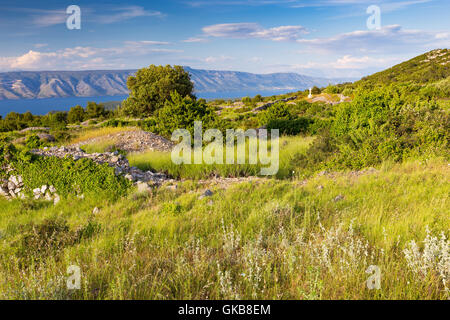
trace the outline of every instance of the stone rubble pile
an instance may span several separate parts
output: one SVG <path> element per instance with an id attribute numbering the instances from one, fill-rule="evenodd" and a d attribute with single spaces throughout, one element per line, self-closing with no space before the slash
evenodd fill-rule
<path id="1" fill-rule="evenodd" d="M 5 179 L 1 180 L 0 183 L 0 195 L 6 197 L 7 199 L 20 198 L 22 199 L 26 197 L 22 191 L 24 187 L 24 185 L 23 180 L 21 176 L 10 176 L 7 180 Z"/>
<path id="2" fill-rule="evenodd" d="M 288 102 L 297 99 L 297 97 L 295 96 L 291 97 L 289 97 L 284 99 L 278 100 L 264 104 L 264 105 L 257 107 L 252 110 L 252 112 L 257 112 L 265 110 L 271 106 L 277 103 L 282 102 Z"/>
<path id="3" fill-rule="evenodd" d="M 48 201 L 53 201 L 54 204 L 56 204 L 60 201 L 60 197 L 56 192 L 56 191 L 55 187 L 51 185 L 51 186 L 44 185 L 39 188 L 33 189 L 33 191 L 34 199 L 38 200 L 39 199 L 44 199 Z"/>
<path id="4" fill-rule="evenodd" d="M 104 141 L 114 141 L 114 146 L 118 149 L 128 152 L 144 152 L 148 150 L 154 150 L 166 152 L 172 150 L 174 143 L 167 139 L 153 133 L 140 130 L 130 130 L 92 138 L 72 145 L 69 147 L 81 147 L 84 145 L 95 144 Z"/>
<path id="5" fill-rule="evenodd" d="M 115 152 L 99 153 L 94 153 L 90 154 L 85 152 L 79 147 L 63 147 L 55 147 L 40 149 L 35 149 L 31 151 L 35 155 L 52 157 L 51 156 L 62 158 L 70 156 L 76 161 L 83 158 L 87 158 L 92 160 L 98 164 L 102 164 L 106 163 L 110 166 L 115 168 L 116 175 L 122 175 L 127 179 L 133 182 L 140 183 L 145 183 L 153 185 L 159 185 L 170 179 L 165 174 L 159 173 L 154 173 L 150 171 L 143 171 L 138 168 L 130 166 L 127 158 L 116 151 Z"/>

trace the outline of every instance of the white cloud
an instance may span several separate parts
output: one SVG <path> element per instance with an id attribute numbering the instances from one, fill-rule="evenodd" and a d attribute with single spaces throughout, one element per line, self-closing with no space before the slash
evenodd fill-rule
<path id="1" fill-rule="evenodd" d="M 143 40 L 141 41 L 126 41 L 125 44 L 133 46 L 143 46 L 164 45 L 168 45 L 172 44 L 170 42 L 158 41 L 147 40 Z"/>
<path id="2" fill-rule="evenodd" d="M 244 39 L 253 38 L 270 40 L 275 41 L 283 41 L 296 40 L 301 38 L 301 36 L 307 33 L 306 29 L 301 26 L 282 26 L 266 29 L 256 23 L 231 23 L 229 24 L 218 24 L 204 27 L 203 30 L 205 36 L 210 37 L 218 37 Z"/>
<path id="3" fill-rule="evenodd" d="M 51 52 L 43 52 L 31 50 L 22 55 L 11 57 L 0 57 L 0 71 L 29 70 L 72 70 L 93 69 L 110 68 L 114 69 L 121 68 L 127 68 L 130 64 L 130 59 L 132 60 L 141 57 L 156 55 L 177 53 L 184 52 L 180 50 L 157 47 L 154 45 L 162 45 L 164 42 L 150 41 L 143 41 L 144 44 L 138 41 L 136 42 L 126 42 L 123 46 L 107 48 L 85 47 L 79 46 L 70 48 L 66 48 Z"/>
<path id="4" fill-rule="evenodd" d="M 228 56 L 222 55 L 220 56 L 212 56 L 205 58 L 204 62 L 205 61 L 207 63 L 211 63 L 224 62 L 228 61 L 233 60 L 233 58 Z"/>
<path id="5" fill-rule="evenodd" d="M 82 22 L 86 21 L 91 23 L 110 24 L 127 20 L 140 17 L 157 17 L 161 18 L 165 16 L 161 11 L 147 10 L 140 6 L 131 6 L 121 7 L 105 8 L 102 13 L 98 13 L 89 7 L 81 6 L 81 12 Z M 30 20 L 33 25 L 40 27 L 47 27 L 61 24 L 65 24 L 69 15 L 67 14 L 65 10 L 45 10 L 41 9 L 25 8 L 26 9 L 19 9 L 26 14 L 30 14 Z"/>
<path id="6" fill-rule="evenodd" d="M 365 30 L 339 34 L 335 36 L 327 38 L 303 39 L 298 39 L 297 42 L 306 46 L 309 51 L 327 53 L 341 53 L 370 52 L 374 53 L 381 52 L 395 52 L 399 51 L 404 52 L 409 49 L 420 50 L 424 50 L 433 49 L 440 46 L 450 46 L 450 37 L 448 33 L 431 32 L 427 31 L 403 29 L 398 25 L 383 26 L 380 30 Z"/>
<path id="7" fill-rule="evenodd" d="M 138 6 L 129 6 L 127 7 L 117 8 L 113 9 L 111 13 L 103 15 L 97 15 L 95 18 L 96 21 L 100 23 L 107 24 L 118 22 L 134 18 L 141 17 L 162 17 L 164 16 L 161 12 L 157 11 L 152 11 L 146 10 L 142 7 Z"/>
<path id="8" fill-rule="evenodd" d="M 209 40 L 205 38 L 199 37 L 193 37 L 183 40 L 182 41 L 182 42 L 189 43 L 201 43 L 208 42 Z"/>

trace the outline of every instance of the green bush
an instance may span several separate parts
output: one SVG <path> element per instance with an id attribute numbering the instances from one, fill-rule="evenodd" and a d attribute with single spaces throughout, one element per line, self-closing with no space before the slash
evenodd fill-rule
<path id="1" fill-rule="evenodd" d="M 263 126 L 264 125 L 268 125 L 270 121 L 277 120 L 293 120 L 295 116 L 292 113 L 289 106 L 285 103 L 283 102 L 279 102 L 272 105 L 264 111 L 259 114 L 258 116 L 259 124 Z"/>
<path id="2" fill-rule="evenodd" d="M 115 199 L 126 194 L 131 182 L 120 176 L 116 176 L 113 168 L 104 163 L 100 165 L 89 159 L 82 159 L 75 161 L 70 157 L 65 158 L 49 157 L 36 157 L 30 161 L 17 161 L 12 165 L 23 178 L 24 184 L 28 188 L 27 192 L 31 193 L 34 188 L 38 188 L 44 185 L 53 185 L 60 196 L 77 195 L 83 194 L 88 195 L 103 196 L 109 199 Z"/>
<path id="3" fill-rule="evenodd" d="M 193 134 L 194 128 L 194 121 L 202 121 L 203 129 L 213 128 L 222 129 L 217 115 L 212 108 L 193 99 L 188 97 L 183 97 L 176 92 L 173 92 L 171 96 L 171 100 L 167 100 L 163 108 L 159 110 L 156 118 L 156 126 L 159 133 L 164 135 L 170 137 L 173 131 L 177 129 L 186 129 Z"/>
<path id="4" fill-rule="evenodd" d="M 267 130 L 274 129 L 279 129 L 279 133 L 285 135 L 291 135 L 304 134 L 308 132 L 310 126 L 314 121 L 310 119 L 301 117 L 293 120 L 286 120 L 280 119 L 270 120 L 267 126 Z"/>

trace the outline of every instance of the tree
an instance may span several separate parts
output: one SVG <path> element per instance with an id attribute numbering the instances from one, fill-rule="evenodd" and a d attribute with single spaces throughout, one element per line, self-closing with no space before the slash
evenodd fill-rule
<path id="1" fill-rule="evenodd" d="M 291 112 L 290 108 L 286 103 L 282 102 L 279 102 L 272 105 L 267 109 L 259 114 L 258 116 L 260 125 L 267 125 L 270 121 L 277 120 L 290 120 L 294 119 L 294 115 Z"/>
<path id="2" fill-rule="evenodd" d="M 190 75 L 180 66 L 158 66 L 152 65 L 147 68 L 144 68 L 137 71 L 135 76 L 130 76 L 127 81 L 127 86 L 130 92 L 129 97 L 123 103 L 121 111 L 124 115 L 131 116 L 147 116 L 151 115 L 157 110 L 163 107 L 166 100 L 171 100 L 171 92 L 176 92 L 183 97 L 188 96 L 195 99 L 193 92 L 194 86 L 190 79 Z"/>
<path id="3" fill-rule="evenodd" d="M 68 113 L 68 122 L 71 123 L 78 123 L 84 121 L 86 114 L 83 108 L 79 105 L 76 106 L 71 108 Z"/>
<path id="4" fill-rule="evenodd" d="M 241 101 L 243 101 L 241 102 L 247 105 L 252 103 L 250 102 L 252 102 L 250 97 L 246 96 L 248 97 L 243 97 Z"/>
<path id="5" fill-rule="evenodd" d="M 263 100 L 262 96 L 259 94 L 255 96 L 252 100 L 253 104 L 254 103 L 262 102 Z"/>
<path id="6" fill-rule="evenodd" d="M 316 86 L 314 86 L 311 91 L 312 94 L 319 94 L 321 93 L 321 89 Z"/>
<path id="7" fill-rule="evenodd" d="M 88 119 L 98 118 L 106 116 L 107 113 L 103 104 L 98 104 L 94 102 L 88 102 L 86 109 L 87 120 Z"/>
<path id="8" fill-rule="evenodd" d="M 192 133 L 194 128 L 194 121 L 202 121 L 203 129 L 218 127 L 218 117 L 212 108 L 205 104 L 188 97 L 183 97 L 176 91 L 172 93 L 170 100 L 166 100 L 165 106 L 157 111 L 156 121 L 157 121 L 158 132 L 167 136 L 170 136 L 175 129 L 186 129 Z"/>

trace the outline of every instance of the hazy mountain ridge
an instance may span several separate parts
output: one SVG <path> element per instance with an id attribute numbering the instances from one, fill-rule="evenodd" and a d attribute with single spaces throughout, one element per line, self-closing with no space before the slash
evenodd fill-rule
<path id="1" fill-rule="evenodd" d="M 128 77 L 136 72 L 136 70 L 96 70 L 94 71 L 25 71 L 0 73 L 0 100 L 15 99 L 28 99 L 64 97 L 116 96 L 128 94 L 126 83 Z M 195 86 L 196 93 L 222 93 L 250 91 L 303 90 L 312 86 L 325 86 L 331 83 L 343 82 L 335 79 L 318 78 L 292 73 L 255 74 L 243 72 L 229 71 L 201 70 L 184 67 L 190 74 Z"/>

